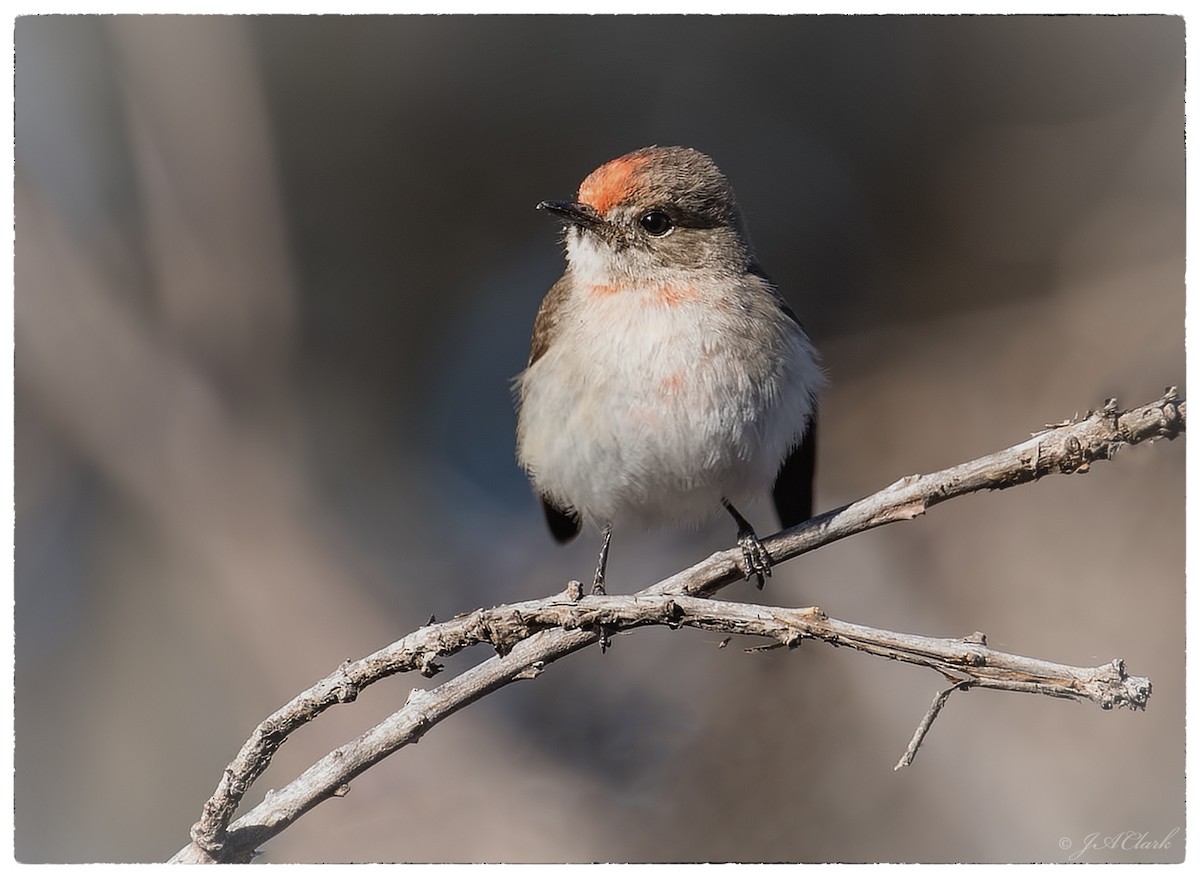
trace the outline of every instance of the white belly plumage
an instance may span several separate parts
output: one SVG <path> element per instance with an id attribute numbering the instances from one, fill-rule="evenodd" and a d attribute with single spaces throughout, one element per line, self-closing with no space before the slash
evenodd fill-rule
<path id="1" fill-rule="evenodd" d="M 698 523 L 721 509 L 721 498 L 741 503 L 768 490 L 786 453 L 799 442 L 811 414 L 822 375 L 807 337 L 791 320 L 776 320 L 779 330 L 766 343 L 750 344 L 739 329 L 755 317 L 744 308 L 695 309 L 685 302 L 666 307 L 646 299 L 632 307 L 629 295 L 590 298 L 585 318 L 562 328 L 551 347 L 518 380 L 522 399 L 518 431 L 518 455 L 539 493 L 595 522 Z M 607 327 L 605 344 L 594 344 L 583 327 Z"/>

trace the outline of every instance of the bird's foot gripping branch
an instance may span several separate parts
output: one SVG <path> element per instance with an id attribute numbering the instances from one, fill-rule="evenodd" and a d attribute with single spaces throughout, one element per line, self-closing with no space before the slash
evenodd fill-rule
<path id="1" fill-rule="evenodd" d="M 710 599 L 712 594 L 743 577 L 741 548 L 731 548 L 631 595 L 585 595 L 578 582 L 550 597 L 469 612 L 442 623 L 430 623 L 367 657 L 345 664 L 303 692 L 259 724 L 228 767 L 192 831 L 192 841 L 172 858 L 178 862 L 246 862 L 264 844 L 322 801 L 347 794 L 351 781 L 383 758 L 416 741 L 449 715 L 511 682 L 535 678 L 550 663 L 598 642 L 605 632 L 631 631 L 646 626 L 685 627 L 768 639 L 764 648 L 792 648 L 806 639 L 848 647 L 880 657 L 931 668 L 948 681 L 935 696 L 897 767 L 909 764 L 952 692 L 973 688 L 996 689 L 1088 701 L 1106 709 L 1114 707 L 1145 708 L 1152 690 L 1149 679 L 1129 674 L 1120 658 L 1094 667 L 1078 667 L 992 650 L 982 634 L 948 639 L 886 631 L 832 619 L 819 609 L 758 606 Z M 1093 463 L 1110 460 L 1122 448 L 1180 436 L 1186 428 L 1186 404 L 1172 387 L 1157 401 L 1122 412 L 1113 400 L 1087 415 L 1045 428 L 1019 444 L 945 470 L 901 479 L 883 490 L 763 540 L 776 564 L 825 545 L 887 523 L 912 519 L 937 504 L 976 491 L 1012 487 L 1051 475 L 1086 473 Z M 289 735 L 333 706 L 351 703 L 363 688 L 397 673 L 416 672 L 432 678 L 444 670 L 438 659 L 479 643 L 492 644 L 497 654 L 431 690 L 414 689 L 405 704 L 382 722 L 334 750 L 235 820 L 242 799 Z"/>

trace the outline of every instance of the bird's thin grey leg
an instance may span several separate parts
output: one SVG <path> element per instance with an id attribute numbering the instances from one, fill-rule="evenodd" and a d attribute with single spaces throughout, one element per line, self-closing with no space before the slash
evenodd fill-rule
<path id="1" fill-rule="evenodd" d="M 592 595 L 602 595 L 606 594 L 604 582 L 610 544 L 612 527 L 611 522 L 605 525 L 602 544 L 597 563 L 592 589 Z M 605 653 L 611 644 L 612 640 L 610 632 L 607 628 L 600 627 L 599 634 L 600 634 L 599 643 L 602 653 Z"/>
<path id="2" fill-rule="evenodd" d="M 603 540 L 597 563 L 592 589 L 592 594 L 605 595 L 605 575 L 611 539 L 612 524 L 608 523 L 605 527 L 603 535 Z"/>
<path id="3" fill-rule="evenodd" d="M 765 583 L 764 576 L 771 576 L 772 559 L 750 524 L 727 499 L 722 498 L 722 504 L 734 519 L 738 527 L 737 541 L 743 553 L 743 572 L 748 581 L 753 574 L 757 579 L 757 588 L 762 589 Z"/>

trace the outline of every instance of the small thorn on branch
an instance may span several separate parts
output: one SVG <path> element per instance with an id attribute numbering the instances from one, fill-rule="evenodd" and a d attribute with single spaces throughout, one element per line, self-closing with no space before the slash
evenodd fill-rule
<path id="1" fill-rule="evenodd" d="M 531 680 L 541 675 L 545 668 L 545 663 L 542 661 L 536 661 L 528 667 L 514 675 L 513 680 Z"/>
<path id="2" fill-rule="evenodd" d="M 939 671 L 951 683 L 935 697 L 895 769 L 910 765 L 949 696 L 955 689 L 995 689 L 1090 701 L 1104 708 L 1145 709 L 1153 688 L 1150 679 L 1128 675 L 1120 659 L 1092 669 L 991 650 L 981 633 L 951 640 L 873 628 L 828 617 L 817 607 L 800 609 L 716 601 L 711 597 L 743 574 L 737 549 L 717 554 L 630 596 L 584 596 L 582 583 L 572 580 L 560 594 L 458 615 L 440 624 L 436 620 L 363 658 L 351 662 L 294 697 L 256 727 L 224 772 L 191 832 L 192 842 L 174 856 L 172 862 L 249 862 L 258 848 L 390 753 L 417 742 L 424 733 L 453 713 L 513 681 L 537 677 L 548 664 L 599 642 L 605 650 L 615 634 L 648 625 L 700 628 L 724 636 L 717 648 L 730 644 L 729 634 L 770 639 L 747 653 L 797 646 L 805 638 Z M 1172 386 L 1155 402 L 1122 412 L 1108 399 L 1100 411 L 1054 425 L 1015 445 L 933 473 L 907 476 L 880 491 L 814 517 L 764 541 L 776 564 L 879 526 L 916 517 L 939 503 L 979 491 L 1007 488 L 1060 473 L 1085 472 L 1092 463 L 1108 460 L 1118 448 L 1178 437 L 1185 432 L 1187 403 Z M 481 642 L 491 644 L 498 653 L 432 690 L 413 689 L 404 707 L 355 739 L 354 758 L 340 748 L 281 789 L 234 821 L 247 791 L 264 772 L 288 737 L 331 707 L 352 701 L 362 689 L 392 675 L 415 671 L 430 677 L 444 670 L 435 658 L 453 655 Z M 323 773 L 327 761 L 337 766 L 333 786 Z"/>

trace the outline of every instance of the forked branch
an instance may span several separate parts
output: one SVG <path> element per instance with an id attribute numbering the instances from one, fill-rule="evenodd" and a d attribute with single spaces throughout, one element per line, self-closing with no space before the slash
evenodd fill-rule
<path id="1" fill-rule="evenodd" d="M 560 595 L 473 612 L 424 627 L 366 658 L 347 663 L 261 722 L 228 768 L 192 830 L 192 842 L 173 857 L 174 862 L 245 862 L 263 844 L 324 799 L 345 794 L 349 782 L 372 765 L 418 738 L 439 721 L 509 682 L 536 676 L 547 664 L 600 640 L 601 633 L 652 625 L 687 627 L 770 638 L 775 646 L 794 647 L 807 637 L 935 669 L 953 682 L 934 699 L 899 766 L 910 762 L 949 695 L 958 688 L 992 688 L 1088 700 L 1103 707 L 1144 708 L 1151 692 L 1150 680 L 1127 675 L 1120 659 L 1095 668 L 1079 668 L 990 650 L 981 634 L 962 639 L 940 639 L 873 629 L 829 618 L 818 608 L 787 609 L 710 600 L 706 597 L 740 578 L 740 549 L 721 552 L 632 596 L 583 596 L 576 582 Z M 940 502 L 980 490 L 1005 488 L 1056 473 L 1086 472 L 1094 461 L 1110 459 L 1119 448 L 1162 438 L 1173 439 L 1186 429 L 1186 404 L 1171 387 L 1160 400 L 1122 413 L 1113 400 L 1081 419 L 1050 426 L 1011 448 L 932 474 L 907 477 L 876 493 L 763 541 L 776 563 L 882 524 L 914 518 Z M 443 669 L 436 660 L 478 643 L 491 643 L 498 654 L 432 690 L 414 689 L 403 708 L 355 740 L 339 747 L 236 821 L 232 819 L 245 794 L 289 735 L 335 704 L 352 702 L 362 688 L 398 672 L 417 671 L 431 678 Z"/>

